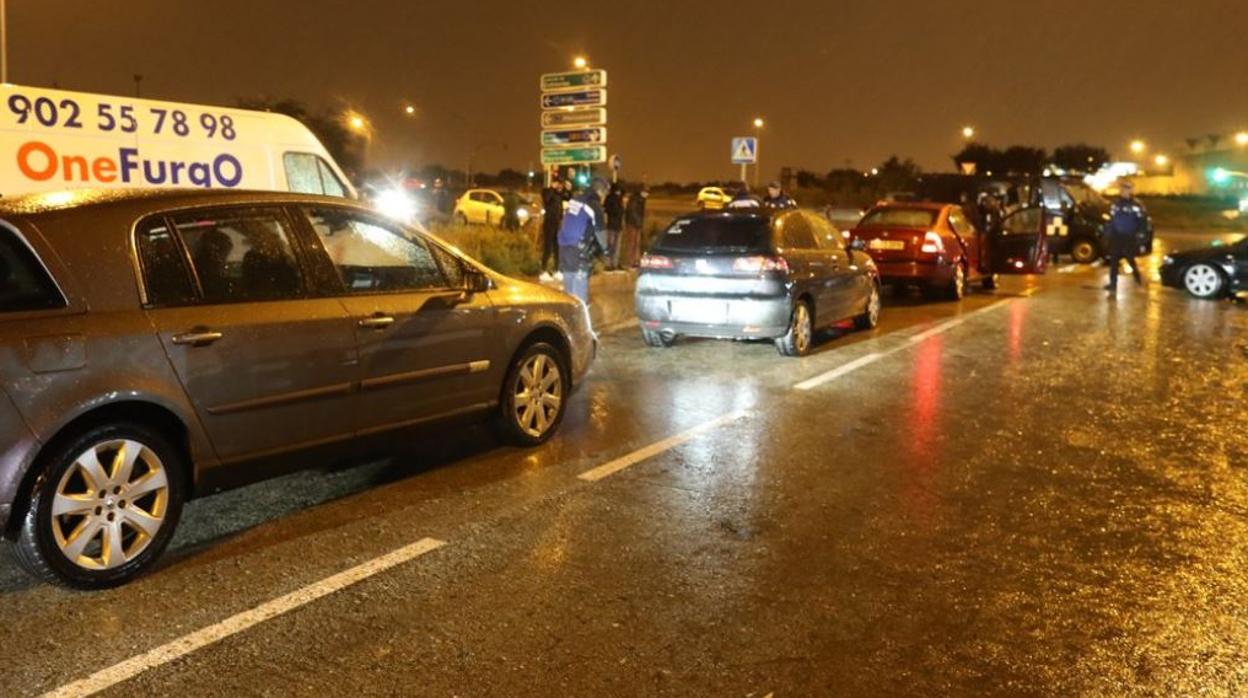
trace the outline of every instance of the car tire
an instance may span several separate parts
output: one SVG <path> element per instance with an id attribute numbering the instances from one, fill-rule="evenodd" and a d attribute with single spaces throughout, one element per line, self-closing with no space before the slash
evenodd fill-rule
<path id="1" fill-rule="evenodd" d="M 880 286 L 873 282 L 864 312 L 854 318 L 854 325 L 857 330 L 868 330 L 873 329 L 878 326 L 880 308 L 881 304 L 880 297 Z"/>
<path id="2" fill-rule="evenodd" d="M 965 297 L 967 289 L 967 279 L 966 268 L 961 262 L 957 262 L 954 266 L 953 275 L 949 283 L 944 290 L 944 294 L 947 300 L 958 301 Z"/>
<path id="3" fill-rule="evenodd" d="M 49 453 L 33 486 L 30 505 L 21 519 L 15 549 L 17 561 L 28 573 L 49 583 L 81 589 L 104 589 L 124 584 L 146 570 L 164 551 L 177 527 L 185 495 L 185 461 L 181 452 L 156 430 L 138 423 L 116 422 L 92 427 L 61 443 Z M 129 472 L 121 470 L 130 459 Z"/>
<path id="4" fill-rule="evenodd" d="M 499 429 L 504 440 L 513 445 L 531 447 L 544 443 L 557 431 L 566 411 L 570 374 L 567 361 L 558 349 L 546 342 L 534 342 L 519 352 L 509 368 L 503 385 L 498 420 Z"/>
<path id="5" fill-rule="evenodd" d="M 814 331 L 812 314 L 808 302 L 799 299 L 794 305 L 788 330 L 785 335 L 775 340 L 776 349 L 781 355 L 789 357 L 802 357 L 809 354 L 814 338 Z"/>
<path id="6" fill-rule="evenodd" d="M 1226 277 L 1221 271 L 1212 265 L 1205 263 L 1196 263 L 1185 268 L 1182 273 L 1183 286 L 1192 296 L 1202 299 L 1215 299 L 1224 296 L 1226 285 Z"/>
<path id="7" fill-rule="evenodd" d="M 994 273 L 995 274 L 989 274 L 983 277 L 982 284 L 983 289 L 988 290 L 994 290 L 998 288 L 999 284 L 999 275 Z"/>
<path id="8" fill-rule="evenodd" d="M 676 337 L 673 333 L 668 332 L 664 332 L 642 328 L 642 334 L 643 340 L 647 346 L 655 348 L 666 348 L 670 347 L 675 343 Z"/>
<path id="9" fill-rule="evenodd" d="M 1099 247 L 1096 242 L 1087 238 L 1078 238 L 1072 241 L 1070 248 L 1070 254 L 1073 262 L 1080 264 L 1091 264 L 1101 257 Z"/>

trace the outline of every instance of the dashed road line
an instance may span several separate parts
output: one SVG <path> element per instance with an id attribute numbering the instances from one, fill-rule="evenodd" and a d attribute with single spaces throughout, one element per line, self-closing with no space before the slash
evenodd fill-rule
<path id="1" fill-rule="evenodd" d="M 111 687 L 149 670 L 173 661 L 219 641 L 291 611 L 446 545 L 444 541 L 427 537 L 415 542 L 225 619 L 97 672 L 85 678 L 68 684 L 44 694 L 45 698 L 88 696 Z"/>
<path id="2" fill-rule="evenodd" d="M 901 344 L 883 351 L 870 353 L 825 372 L 814 376 L 793 385 L 793 389 L 804 391 L 810 390 L 837 379 L 898 352 L 911 347 L 933 336 L 938 335 L 962 324 L 972 317 L 1009 304 L 1013 299 L 1004 299 L 946 321 L 910 336 Z"/>
<path id="3" fill-rule="evenodd" d="M 647 446 L 581 473 L 578 478 L 585 481 L 595 482 L 674 448 L 695 438 L 701 434 L 733 421 L 743 418 L 749 413 L 745 410 L 738 410 L 700 424 L 690 429 Z"/>

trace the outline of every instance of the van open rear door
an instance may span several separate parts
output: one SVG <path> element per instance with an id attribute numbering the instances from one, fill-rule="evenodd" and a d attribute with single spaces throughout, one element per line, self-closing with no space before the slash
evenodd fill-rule
<path id="1" fill-rule="evenodd" d="M 990 273 L 1003 274 L 1043 274 L 1047 271 L 1048 256 L 1046 243 L 1048 227 L 1061 224 L 1062 216 L 1048 211 L 1042 207 L 1029 207 L 1012 212 L 1003 219 L 999 230 L 989 236 L 988 254 Z"/>

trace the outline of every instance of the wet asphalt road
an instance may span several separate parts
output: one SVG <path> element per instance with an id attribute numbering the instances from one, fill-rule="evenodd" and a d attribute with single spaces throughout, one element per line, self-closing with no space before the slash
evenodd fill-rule
<path id="1" fill-rule="evenodd" d="M 57 688 L 427 537 L 445 545 L 112 686 L 104 695 L 655 695 L 1244 694 L 1248 686 L 1248 437 L 1242 421 L 1248 382 L 1248 308 L 1233 302 L 1199 302 L 1157 284 L 1105 297 L 1104 270 L 1082 267 L 1036 279 L 1008 279 L 1001 290 L 949 304 L 903 295 L 887 298 L 882 325 L 875 333 L 833 332 L 807 360 L 782 360 L 768 343 L 686 341 L 669 350 L 647 350 L 632 330 L 605 337 L 599 360 L 554 441 L 532 452 L 500 447 L 480 428 L 445 429 L 391 462 L 300 474 L 192 503 L 161 568 L 124 589 L 81 594 L 33 583 L 0 556 L 0 694 L 29 695 Z M 577 476 L 736 410 L 743 413 L 596 482 Z M 793 385 L 852 364 L 857 366 L 805 391 Z M 1203 245 L 1203 236 L 1168 236 L 1163 244 Z"/>

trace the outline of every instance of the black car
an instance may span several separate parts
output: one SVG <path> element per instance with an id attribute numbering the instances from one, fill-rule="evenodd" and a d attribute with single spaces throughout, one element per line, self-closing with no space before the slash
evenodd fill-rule
<path id="1" fill-rule="evenodd" d="M 688 215 L 675 219 L 643 258 L 636 288 L 636 308 L 646 344 L 657 347 L 670 346 L 680 335 L 719 338 L 772 338 L 779 352 L 788 357 L 808 354 L 816 330 L 851 318 L 860 330 L 876 327 L 880 306 L 879 279 L 874 262 L 859 246 L 848 247 L 842 235 L 822 216 L 799 210 L 767 210 L 756 207 Z"/>
<path id="2" fill-rule="evenodd" d="M 1164 257 L 1160 272 L 1161 280 L 1164 285 L 1187 290 L 1193 296 L 1204 299 L 1220 298 L 1248 289 L 1248 237 L 1230 245 L 1216 245 L 1206 248 L 1172 253 Z"/>

